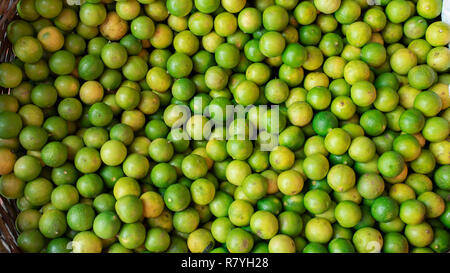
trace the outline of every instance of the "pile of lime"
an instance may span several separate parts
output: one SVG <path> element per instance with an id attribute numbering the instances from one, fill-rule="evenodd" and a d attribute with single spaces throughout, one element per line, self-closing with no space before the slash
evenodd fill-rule
<path id="1" fill-rule="evenodd" d="M 25 252 L 169 252 L 256 253 L 447 252 L 450 245 L 450 144 L 449 140 L 450 26 L 441 20 L 442 0 L 254 0 L 84 0 L 77 6 L 66 0 L 19 0 L 17 7 L 18 17 L 9 24 L 6 33 L 16 59 L 0 65 L 0 86 L 9 91 L 0 96 L 0 194 L 6 198 L 15 200 L 20 211 L 16 220 L 19 247 Z M 225 110 L 238 105 L 248 108 L 242 117 Z"/>

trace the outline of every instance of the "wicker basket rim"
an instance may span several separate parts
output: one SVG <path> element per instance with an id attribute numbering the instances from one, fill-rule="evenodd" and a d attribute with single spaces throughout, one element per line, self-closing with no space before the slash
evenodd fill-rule
<path id="1" fill-rule="evenodd" d="M 15 220 L 18 213 L 18 209 L 14 200 L 9 200 L 0 195 L 0 253 L 17 253 L 21 252 L 19 247 L 17 245 L 16 240 L 19 234 L 16 229 Z M 7 37 L 7 28 L 9 23 L 17 16 L 16 7 L 18 0 L 0 0 L 0 63 L 11 61 L 14 56 L 11 47 L 11 45 Z M 0 94 L 9 93 L 9 90 L 0 87 Z"/>

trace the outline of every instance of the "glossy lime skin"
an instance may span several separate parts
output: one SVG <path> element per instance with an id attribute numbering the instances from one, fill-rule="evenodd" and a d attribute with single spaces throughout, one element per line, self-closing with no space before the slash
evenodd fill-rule
<path id="1" fill-rule="evenodd" d="M 264 10 L 262 20 L 264 28 L 269 31 L 280 31 L 284 29 L 287 25 L 288 23 L 288 13 L 283 7 L 275 5 L 269 7 Z"/>
<path id="2" fill-rule="evenodd" d="M 378 168 L 380 171 L 380 173 L 388 177 L 394 177 L 398 175 L 403 169 L 405 165 L 405 163 L 403 157 L 398 153 L 394 151 L 389 151 L 384 153 L 379 157 L 378 162 Z"/>
<path id="3" fill-rule="evenodd" d="M 227 43 L 223 43 L 217 47 L 215 53 L 215 57 L 216 63 L 220 66 L 224 68 L 233 68 L 238 64 L 239 60 L 239 49 L 235 46 L 231 44 Z"/>
<path id="4" fill-rule="evenodd" d="M 361 210 L 358 205 L 351 201 L 341 201 L 336 207 L 335 211 L 335 215 L 337 220 L 340 225 L 346 228 L 354 227 L 361 219 L 362 215 Z"/>
<path id="5" fill-rule="evenodd" d="M 398 203 L 397 205 L 396 201 L 391 198 L 387 197 L 378 197 L 373 204 L 371 208 L 371 212 L 373 217 L 378 221 L 382 222 L 386 222 L 391 220 L 398 216 L 399 210 Z"/>
<path id="6" fill-rule="evenodd" d="M 449 133 L 448 58 L 449 27 L 437 18 L 442 12 L 442 0 L 383 0 L 375 7 L 360 0 L 254 0 L 134 0 L 123 2 L 88 0 L 79 8 L 65 7 L 62 0 L 20 0 L 18 4 L 18 16 L 5 31 L 16 57 L 10 64 L 0 64 L 0 87 L 12 89 L 0 99 L 0 193 L 7 198 L 15 197 L 21 212 L 17 225 L 19 231 L 18 244 L 24 252 L 68 252 L 67 243 L 74 241 L 74 252 L 203 252 L 261 253 L 447 252 L 449 219 L 448 139 Z M 222 127 L 210 122 L 229 122 L 235 114 L 224 111 L 231 105 L 250 107 L 243 117 Z M 37 33 L 44 28 L 61 29 L 56 41 L 47 41 Z M 116 31 L 126 34 L 110 42 L 102 37 Z M 279 140 L 266 151 L 264 146 L 275 139 Z M 182 108 L 192 115 L 181 115 Z M 177 127 L 186 123 L 186 131 Z M 203 130 L 211 124 L 212 131 Z"/>
<path id="7" fill-rule="evenodd" d="M 259 47 L 263 55 L 267 57 L 276 57 L 282 55 L 286 45 L 285 44 L 285 40 L 283 36 L 279 33 L 274 31 L 270 31 L 268 32 L 264 33 L 259 42 Z"/>
<path id="8" fill-rule="evenodd" d="M 282 57 L 283 62 L 288 65 L 292 67 L 298 68 L 299 67 L 303 64 L 306 59 L 307 55 L 306 51 L 302 45 L 295 43 L 291 44 L 289 44 L 284 51 Z"/>

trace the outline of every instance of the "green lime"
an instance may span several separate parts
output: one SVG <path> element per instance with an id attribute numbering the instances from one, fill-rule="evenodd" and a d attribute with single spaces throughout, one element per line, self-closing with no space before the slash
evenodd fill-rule
<path id="1" fill-rule="evenodd" d="M 97 215 L 94 220 L 93 225 L 93 230 L 96 235 L 100 238 L 104 239 L 108 239 L 112 238 L 119 232 L 121 224 L 119 219 L 115 213 L 110 211 L 106 211 Z"/>
<path id="2" fill-rule="evenodd" d="M 21 211 L 18 215 L 15 222 L 16 227 L 20 233 L 21 232 L 36 229 L 39 227 L 39 220 L 41 216 L 41 214 L 38 210 L 32 209 L 28 209 Z"/>
<path id="3" fill-rule="evenodd" d="M 317 10 L 315 6 L 312 2 L 300 2 L 296 7 L 294 10 L 294 14 L 293 14 L 298 23 L 302 25 L 308 25 L 312 23 L 313 23 L 317 16 Z"/>
<path id="4" fill-rule="evenodd" d="M 442 7 L 442 2 L 434 0 L 421 0 L 417 2 L 417 13 L 421 16 L 427 19 L 432 19 L 436 17 L 441 13 Z"/>
<path id="5" fill-rule="evenodd" d="M 361 12 L 361 8 L 357 2 L 355 1 L 344 1 L 346 0 L 342 1 L 340 6 L 338 10 L 336 10 L 335 15 L 337 21 L 342 24 L 348 24 L 352 23 L 360 16 Z"/>
<path id="6" fill-rule="evenodd" d="M 267 196 L 257 201 L 257 206 L 258 210 L 262 210 L 270 212 L 273 214 L 279 214 L 281 210 L 283 205 L 280 200 L 276 197 L 272 195 Z"/>
<path id="7" fill-rule="evenodd" d="M 103 4 L 91 3 L 87 3 L 83 4 L 80 9 L 80 21 L 89 26 L 95 27 L 103 23 L 103 22 L 106 18 L 107 12 L 105 7 Z"/>
<path id="8" fill-rule="evenodd" d="M 245 33 L 253 33 L 259 29 L 262 23 L 262 20 L 261 13 L 258 9 L 251 7 L 247 7 L 249 8 L 245 8 L 239 12 L 238 19 L 238 23 L 239 29 L 240 29 Z M 196 7 L 201 11 L 199 5 L 196 2 Z M 214 1 L 218 3 L 220 1 Z"/>
<path id="9" fill-rule="evenodd" d="M 385 234 L 383 240 L 383 252 L 386 253 L 408 253 L 409 248 L 407 239 L 401 234 L 396 232 L 392 232 Z"/>
<path id="10" fill-rule="evenodd" d="M 337 0 L 330 1 L 318 0 L 314 0 L 314 4 L 318 11 L 319 11 L 326 14 L 331 14 L 338 10 L 339 7 L 341 3 L 341 1 Z"/>
<path id="11" fill-rule="evenodd" d="M 389 197 L 382 196 L 377 198 L 376 198 L 371 208 L 371 213 L 375 220 L 379 221 L 380 222 L 387 222 L 392 220 L 398 216 L 399 211 L 399 207 L 395 200 Z"/>
<path id="12" fill-rule="evenodd" d="M 191 196 L 188 188 L 182 184 L 176 183 L 177 184 L 170 185 L 166 190 L 163 197 L 164 197 L 164 201 L 167 208 L 173 211 L 179 211 L 183 210 L 188 207 L 188 206 L 191 201 Z"/>
<path id="13" fill-rule="evenodd" d="M 445 229 L 437 228 L 435 229 L 434 230 L 434 237 L 433 241 L 430 245 L 430 248 L 439 253 L 443 253 L 447 251 L 448 251 L 449 247 L 449 243 L 448 243 L 450 238 L 449 233 Z"/>
<path id="14" fill-rule="evenodd" d="M 306 209 L 312 213 L 317 214 L 323 213 L 324 212 L 329 208 L 331 204 L 331 200 L 329 195 L 324 191 L 319 189 L 314 189 L 307 192 L 304 197 L 304 205 Z"/>
<path id="15" fill-rule="evenodd" d="M 67 211 L 71 207 L 79 202 L 79 195 L 77 190 L 74 186 L 66 184 L 64 184 L 55 188 L 52 192 L 51 197 L 51 201 L 53 205 L 57 209 L 64 211 Z"/>
<path id="16" fill-rule="evenodd" d="M 25 231 L 20 234 L 17 239 L 17 243 L 21 250 L 22 249 L 24 252 L 29 253 L 39 253 L 45 246 L 45 239 L 43 235 L 37 230 L 35 229 L 36 230 L 31 230 Z"/>
<path id="17" fill-rule="evenodd" d="M 261 51 L 262 54 L 267 57 L 274 57 L 281 56 L 285 48 L 285 40 L 283 36 L 279 33 L 275 31 L 268 31 L 262 36 L 259 42 L 259 47 Z"/>
<path id="18" fill-rule="evenodd" d="M 417 200 L 407 200 L 401 204 L 400 209 L 399 215 L 401 220 L 405 223 L 409 225 L 413 225 L 420 224 L 424 219 L 426 213 L 426 209 L 425 205 L 421 202 Z"/>
<path id="19" fill-rule="evenodd" d="M 418 110 L 414 108 L 410 109 L 408 109 L 403 112 L 400 116 L 399 121 L 399 125 L 401 130 L 406 133 L 413 134 L 420 132 L 423 128 L 425 124 L 425 118 L 422 113 Z"/>
<path id="20" fill-rule="evenodd" d="M 34 206 L 41 206 L 47 204 L 51 199 L 51 194 L 54 188 L 53 184 L 48 180 L 44 178 L 38 178 L 36 179 L 31 181 L 26 184 L 24 190 L 24 195 L 27 200 Z"/>
<path id="21" fill-rule="evenodd" d="M 417 201 L 418 200 L 425 204 L 426 210 L 426 214 L 427 218 L 434 218 L 438 217 L 444 213 L 445 209 L 445 203 L 442 197 L 435 193 L 430 191 L 431 192 L 425 192 L 421 194 L 417 197 Z"/>
<path id="22" fill-rule="evenodd" d="M 61 50 L 56 52 L 52 54 L 49 60 L 49 67 L 52 72 L 58 75 L 67 75 L 71 73 L 75 68 L 76 63 L 75 56 L 70 52 L 65 50 Z"/>
<path id="23" fill-rule="evenodd" d="M 259 237 L 263 239 L 270 239 L 274 236 L 275 236 L 278 230 L 278 221 L 276 217 L 272 214 L 270 212 L 264 211 L 256 211 L 252 216 L 250 221 L 250 225 L 252 232 L 256 234 Z"/>
<path id="24" fill-rule="evenodd" d="M 437 21 L 431 24 L 430 24 L 426 31 L 425 37 L 426 37 L 427 42 L 429 42 L 433 47 L 443 46 L 447 45 L 450 40 L 449 30 L 450 32 L 449 25 L 446 23 L 441 21 Z"/>
<path id="25" fill-rule="evenodd" d="M 176 212 L 173 217 L 173 223 L 175 230 L 180 231 L 178 232 L 190 233 L 197 229 L 200 220 L 198 212 L 193 208 L 188 208 L 184 210 L 179 212 Z"/>
<path id="26" fill-rule="evenodd" d="M 59 237 L 63 235 L 67 228 L 66 218 L 64 213 L 58 210 L 55 209 L 44 212 L 40 218 L 39 223 L 39 229 L 42 234 L 47 238 L 52 239 Z"/>
<path id="27" fill-rule="evenodd" d="M 220 5 L 220 1 L 218 0 L 209 1 L 203 0 L 195 0 L 195 7 L 200 11 L 204 13 L 212 13 L 218 9 Z"/>
<path id="28" fill-rule="evenodd" d="M 38 39 L 31 36 L 23 36 L 16 41 L 13 46 L 13 50 L 15 54 L 19 59 L 25 63 L 35 63 L 40 60 L 43 55 L 43 49 L 41 44 Z M 12 69 L 12 67 L 4 67 L 7 68 Z"/>
<path id="29" fill-rule="evenodd" d="M 206 205 L 210 203 L 214 198 L 215 192 L 215 188 L 213 183 L 207 179 L 203 178 L 202 178 L 195 180 L 191 185 L 190 189 L 192 197 L 192 201 L 193 201 L 197 204 L 202 205 Z"/>
<path id="30" fill-rule="evenodd" d="M 344 192 L 350 190 L 355 184 L 356 176 L 354 172 L 349 166 L 342 164 L 338 164 L 336 165 L 332 166 L 327 175 L 327 181 L 329 185 L 334 191 L 339 192 Z"/>
<path id="31" fill-rule="evenodd" d="M 73 206 L 68 210 L 67 215 L 67 223 L 69 227 L 73 230 L 78 231 L 84 231 L 88 230 L 92 228 L 93 222 L 95 217 L 95 213 L 92 207 L 86 204 L 85 204 L 80 203 Z"/>
<path id="32" fill-rule="evenodd" d="M 401 154 L 395 151 L 389 151 L 384 153 L 379 157 L 378 162 L 378 168 L 381 174 L 385 176 L 390 178 L 395 177 L 401 173 L 405 165 L 405 163 L 404 159 Z"/>
<path id="33" fill-rule="evenodd" d="M 434 233 L 432 227 L 426 222 L 422 222 L 422 223 L 414 225 L 406 225 L 404 232 L 404 233 L 410 244 L 416 247 L 423 247 L 427 246 L 432 242 L 434 237 Z"/>
<path id="34" fill-rule="evenodd" d="M 329 221 L 323 218 L 317 217 L 310 219 L 306 224 L 305 229 L 305 235 L 307 239 L 311 242 L 316 243 L 326 243 L 332 238 L 333 230 L 331 225 Z"/>
<path id="35" fill-rule="evenodd" d="M 313 155 L 306 157 L 303 163 L 303 169 L 305 174 L 309 179 L 318 180 L 319 180 L 325 177 L 328 172 L 329 168 L 329 163 L 326 157 L 321 154 L 313 154 Z"/>
<path id="36" fill-rule="evenodd" d="M 343 201 L 338 203 L 335 209 L 335 216 L 337 221 L 342 227 L 349 228 L 353 227 L 360 222 L 362 215 L 361 210 L 357 204 L 351 201 Z"/>
<path id="37" fill-rule="evenodd" d="M 210 231 L 206 229 L 202 228 L 200 228 L 189 234 L 187 241 L 187 243 L 189 250 L 193 253 L 202 253 L 209 252 L 213 247 L 214 249 L 214 240 L 212 235 Z M 160 240 L 158 237 L 158 241 Z"/>
<path id="38" fill-rule="evenodd" d="M 69 249 L 70 241 L 69 239 L 64 237 L 59 237 L 61 238 L 57 238 L 50 240 L 47 246 L 47 253 L 70 253 L 71 249 Z"/>
<path id="39" fill-rule="evenodd" d="M 1 63 L 0 66 L 0 86 L 1 86 L 5 88 L 13 88 L 19 86 L 19 85 L 22 81 L 23 74 L 19 67 L 14 64 L 6 63 Z"/>
<path id="40" fill-rule="evenodd" d="M 350 240 L 342 238 L 336 238 L 332 240 L 331 240 L 329 244 L 328 245 L 328 249 L 330 253 L 355 253 L 355 249 L 353 245 Z"/>
<path id="41" fill-rule="evenodd" d="M 127 223 L 123 225 L 120 229 L 118 236 L 118 239 L 120 243 L 124 248 L 129 249 L 134 249 L 140 246 L 144 243 L 146 235 L 146 230 L 143 224 L 139 222 L 135 222 L 137 223 Z"/>
<path id="42" fill-rule="evenodd" d="M 37 13 L 37 12 L 34 5 L 35 5 L 35 1 L 33 0 L 23 0 L 17 3 L 17 10 L 19 14 L 19 16 L 25 20 L 29 20 L 31 21 L 35 20 L 39 18 L 39 13 Z"/>
<path id="43" fill-rule="evenodd" d="M 381 251 L 383 246 L 383 237 L 379 231 L 371 227 L 365 227 L 357 230 L 354 234 L 352 240 L 354 245 L 356 249 L 359 253 L 376 253 Z"/>
<path id="44" fill-rule="evenodd" d="M 250 233 L 241 228 L 235 228 L 228 232 L 226 242 L 226 246 L 230 253 L 246 253 L 250 252 L 253 247 L 254 243 L 254 239 Z"/>
<path id="45" fill-rule="evenodd" d="M 104 65 L 102 61 L 99 56 L 91 55 L 84 55 L 86 56 L 82 57 L 78 64 L 78 70 L 79 76 L 83 79 L 87 81 L 95 80 L 101 76 L 104 70 Z"/>
<path id="46" fill-rule="evenodd" d="M 346 32 L 346 37 L 349 44 L 354 46 L 357 47 L 361 47 L 365 45 L 370 39 L 372 34 L 372 30 L 371 28 L 367 23 L 359 21 L 360 22 L 355 22 L 349 25 L 349 26 Z"/>
<path id="47" fill-rule="evenodd" d="M 131 195 L 127 195 L 118 199 L 115 205 L 115 209 L 117 214 L 122 222 L 127 223 L 133 223 L 139 220 L 140 220 L 143 215 L 143 205 L 141 201 L 138 197 Z"/>
<path id="48" fill-rule="evenodd" d="M 77 233 L 73 239 L 72 246 L 72 252 L 75 253 L 101 253 L 102 249 L 102 242 L 100 238 L 96 236 L 94 232 L 90 231 L 83 231 L 78 233 Z"/>
<path id="49" fill-rule="evenodd" d="M 249 224 L 254 210 L 252 206 L 249 202 L 242 200 L 234 200 L 230 205 L 228 211 L 228 213 L 230 220 L 234 225 L 239 226 L 245 226 Z"/>
<path id="50" fill-rule="evenodd" d="M 185 1 L 177 0 L 168 0 L 166 4 L 168 11 L 172 14 L 176 16 L 181 17 L 186 16 L 191 10 L 193 5 L 192 0 Z"/>
<path id="51" fill-rule="evenodd" d="M 280 233 L 285 234 L 291 237 L 294 237 L 299 235 L 303 229 L 303 222 L 301 216 L 295 212 L 291 211 L 285 211 L 278 215 L 279 227 L 279 229 Z"/>
<path id="52" fill-rule="evenodd" d="M 381 195 L 385 187 L 384 181 L 383 181 L 382 177 L 376 174 L 372 173 L 366 173 L 359 177 L 357 184 L 357 189 L 363 198 L 368 199 L 374 199 Z"/>
<path id="53" fill-rule="evenodd" d="M 235 227 L 227 217 L 220 217 L 216 219 L 212 222 L 211 228 L 211 232 L 215 240 L 221 243 L 225 243 L 229 232 Z"/>

